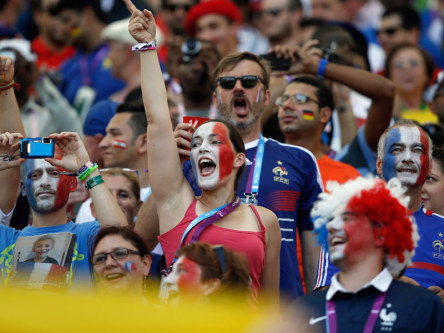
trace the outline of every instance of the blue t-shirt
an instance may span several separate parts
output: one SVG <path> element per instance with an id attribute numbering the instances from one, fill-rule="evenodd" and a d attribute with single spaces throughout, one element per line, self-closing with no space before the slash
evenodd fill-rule
<path id="1" fill-rule="evenodd" d="M 257 199 L 258 205 L 268 208 L 277 215 L 280 225 L 282 237 L 281 242 L 280 269 L 280 290 L 284 297 L 295 298 L 304 294 L 299 270 L 296 245 L 297 240 L 296 231 L 313 230 L 313 224 L 310 216 L 310 212 L 314 202 L 322 190 L 322 183 L 315 157 L 307 150 L 296 146 L 283 144 L 271 139 L 265 139 L 265 146 Z M 246 144 L 247 168 L 240 178 L 237 191 L 239 196 L 243 198 L 251 166 L 255 156 L 258 140 Z M 195 183 L 190 163 L 186 163 L 184 167 L 184 173 L 197 194 L 201 193 Z"/>
<path id="2" fill-rule="evenodd" d="M 0 266 L 1 278 L 5 284 L 14 284 L 13 278 L 11 281 L 11 271 L 21 271 L 26 277 L 27 281 L 31 281 L 30 276 L 40 271 L 40 275 L 44 271 L 49 280 L 54 281 L 53 277 L 66 267 L 65 272 L 68 276 L 67 286 L 91 288 L 93 284 L 93 279 L 92 268 L 90 261 L 94 240 L 100 228 L 99 222 L 89 222 L 81 224 L 77 224 L 70 222 L 62 225 L 47 227 L 37 227 L 28 226 L 22 230 L 16 230 L 12 228 L 0 225 Z M 27 255 L 33 252 L 34 245 L 40 237 L 45 235 L 49 236 L 54 240 L 50 251 L 49 256 L 56 259 L 59 263 L 59 267 L 49 267 L 50 264 L 33 264 L 25 261 L 28 259 Z"/>
<path id="3" fill-rule="evenodd" d="M 404 275 L 413 279 L 423 287 L 438 286 L 444 290 L 444 217 L 433 213 L 422 208 L 414 214 L 418 228 L 418 232 L 420 236 L 412 261 L 413 267 L 407 268 Z"/>
<path id="4" fill-rule="evenodd" d="M 124 83 L 112 76 L 109 60 L 107 58 L 109 47 L 103 44 L 91 53 L 87 54 L 79 50 L 74 56 L 63 63 L 60 70 L 63 80 L 59 88 L 70 104 L 73 104 L 79 88 L 85 85 L 93 88 L 96 93 L 94 103 L 107 98 L 115 92 L 124 88 Z"/>

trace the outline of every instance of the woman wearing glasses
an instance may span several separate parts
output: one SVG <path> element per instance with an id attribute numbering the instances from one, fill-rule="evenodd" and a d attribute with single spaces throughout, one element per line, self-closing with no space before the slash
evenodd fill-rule
<path id="1" fill-rule="evenodd" d="M 143 294 L 151 264 L 151 258 L 144 242 L 136 233 L 127 227 L 122 227 L 112 226 L 100 230 L 96 237 L 93 249 L 93 255 L 91 259 L 97 280 L 98 290 L 102 293 L 128 292 L 136 294 Z"/>
<path id="2" fill-rule="evenodd" d="M 239 198 L 235 196 L 235 188 L 245 162 L 245 148 L 241 137 L 231 124 L 221 121 L 210 121 L 197 128 L 192 137 L 190 158 L 195 178 L 203 194 L 196 199 L 193 190 L 183 175 L 175 138 L 169 117 L 165 88 L 155 48 L 155 23 L 152 14 L 148 10 L 140 11 L 129 0 L 124 0 L 132 15 L 129 24 L 129 31 L 139 43 L 134 48 L 141 51 L 142 77 L 142 91 L 148 122 L 148 166 L 150 174 L 150 183 L 159 218 L 160 242 L 166 258 L 166 266 L 170 267 L 175 259 L 175 252 L 184 245 L 198 240 L 212 244 L 221 244 L 245 255 L 249 263 L 253 297 L 257 296 L 259 289 L 274 297 L 279 295 L 279 267 L 280 231 L 276 216 L 270 211 L 262 207 L 257 207 L 241 204 Z M 263 84 L 259 81 L 257 85 L 263 89 Z"/>

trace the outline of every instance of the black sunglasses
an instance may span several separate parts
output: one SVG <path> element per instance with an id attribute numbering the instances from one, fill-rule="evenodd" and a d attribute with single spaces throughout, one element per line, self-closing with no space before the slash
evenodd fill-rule
<path id="1" fill-rule="evenodd" d="M 169 5 L 166 5 L 166 7 L 169 11 L 174 12 L 180 9 L 184 10 L 184 11 L 188 12 L 191 7 L 190 5 L 180 4 L 173 4 Z"/>
<path id="2" fill-rule="evenodd" d="M 261 17 L 266 14 L 275 17 L 279 16 L 283 10 L 282 8 L 269 8 L 271 9 L 263 10 L 259 11 L 258 13 L 259 17 Z"/>
<path id="3" fill-rule="evenodd" d="M 389 28 L 377 31 L 377 35 L 385 34 L 389 36 L 391 36 L 395 34 L 398 30 L 402 29 L 402 27 L 392 27 L 394 28 Z"/>
<path id="4" fill-rule="evenodd" d="M 135 254 L 141 256 L 141 253 L 137 251 L 125 248 L 117 248 L 110 252 L 106 253 L 100 253 L 92 256 L 91 261 L 93 265 L 100 265 L 106 262 L 107 258 L 108 254 L 109 255 L 115 260 L 121 260 L 127 257 L 131 254 Z"/>
<path id="5" fill-rule="evenodd" d="M 227 76 L 218 78 L 217 82 L 218 82 L 223 89 L 232 89 L 235 87 L 237 79 L 238 80 L 242 81 L 241 82 L 242 87 L 247 89 L 252 88 L 253 88 L 257 85 L 259 80 L 263 83 L 264 83 L 262 79 L 259 76 L 255 75 L 244 75 L 246 76 L 239 77 Z"/>

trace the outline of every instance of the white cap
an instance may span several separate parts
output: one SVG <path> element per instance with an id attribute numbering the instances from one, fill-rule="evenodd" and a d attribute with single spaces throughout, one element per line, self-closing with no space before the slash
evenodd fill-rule
<path id="1" fill-rule="evenodd" d="M 129 17 L 128 19 L 119 20 L 107 25 L 101 34 L 101 38 L 104 40 L 114 41 L 132 45 L 138 43 L 131 35 L 128 30 Z M 161 46 L 163 42 L 163 37 L 161 32 L 157 26 L 156 33 L 156 43 L 157 47 Z"/>
<path id="2" fill-rule="evenodd" d="M 22 39 L 6 39 L 0 41 L 0 54 L 11 56 L 15 62 L 15 57 L 12 55 L 6 52 L 4 52 L 4 49 L 12 49 L 16 51 L 22 55 L 28 62 L 35 62 L 37 58 L 35 54 L 31 50 L 31 44 L 28 40 Z"/>

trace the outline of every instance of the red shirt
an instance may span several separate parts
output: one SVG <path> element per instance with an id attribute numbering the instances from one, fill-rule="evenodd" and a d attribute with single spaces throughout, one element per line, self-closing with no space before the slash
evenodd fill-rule
<path id="1" fill-rule="evenodd" d="M 71 46 L 68 46 L 59 51 L 55 51 L 50 49 L 43 41 L 39 35 L 32 41 L 31 46 L 32 50 L 37 54 L 37 60 L 36 64 L 38 68 L 44 67 L 48 70 L 58 70 L 63 62 L 75 54 L 75 48 Z"/>

